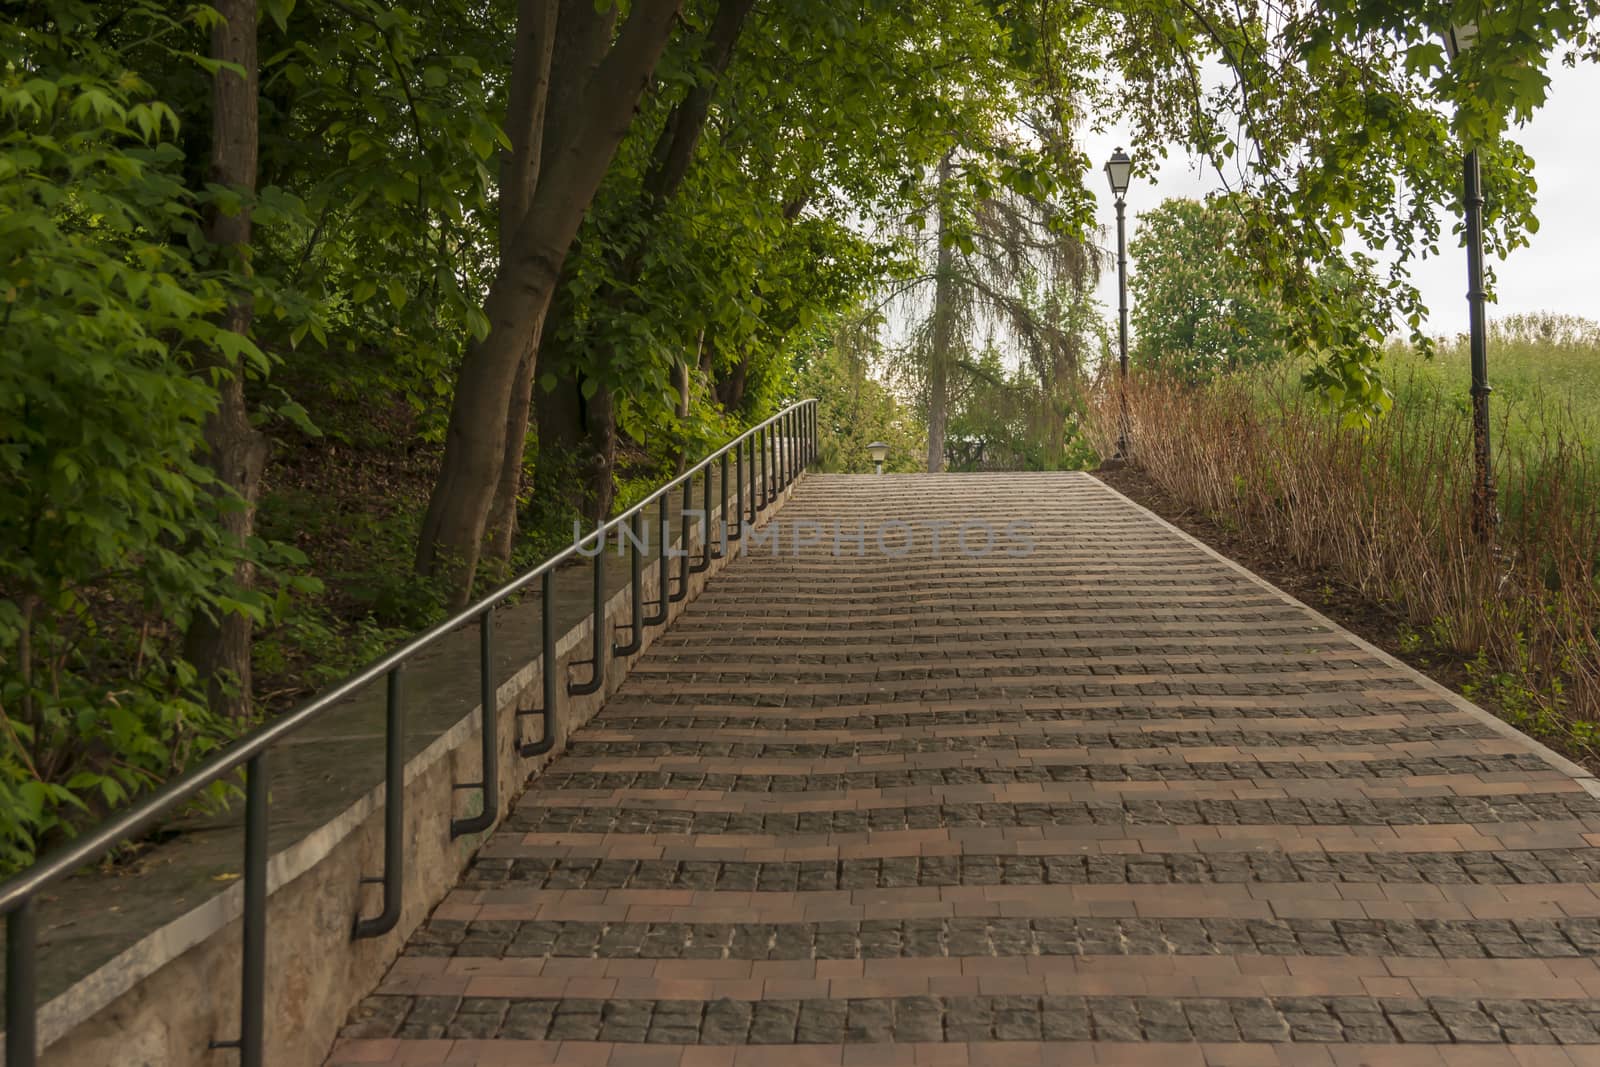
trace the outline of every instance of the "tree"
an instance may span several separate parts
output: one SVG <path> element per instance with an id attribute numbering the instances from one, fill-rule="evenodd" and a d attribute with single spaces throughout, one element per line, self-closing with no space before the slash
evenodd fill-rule
<path id="1" fill-rule="evenodd" d="M 648 430 L 678 453 L 722 424 L 719 411 L 739 411 L 768 362 L 781 361 L 786 335 L 804 329 L 809 318 L 846 305 L 890 263 L 889 243 L 861 234 L 861 213 L 897 213 L 918 169 L 950 144 L 948 124 L 995 107 L 986 88 L 1003 84 L 994 46 L 1007 39 L 990 8 L 957 0 L 928 5 L 766 2 L 748 6 L 748 28 L 731 45 L 740 3 L 709 4 L 686 15 L 704 43 L 667 54 L 662 80 L 685 86 L 682 97 L 664 93 L 626 141 L 575 247 L 552 309 L 538 406 L 538 498 L 559 497 L 593 521 L 607 514 L 619 434 L 638 443 Z M 684 144 L 674 182 L 659 181 L 668 145 Z M 681 117 L 693 102 L 705 135 L 687 145 Z M 965 49 L 972 62 L 953 61 Z"/>
<path id="2" fill-rule="evenodd" d="M 0 868 L 25 860 L 41 842 L 181 769 L 239 728 L 206 705 L 240 716 L 251 705 L 251 630 L 278 620 L 292 594 L 314 592 L 315 581 L 289 572 L 306 561 L 295 549 L 257 537 L 252 520 L 270 433 L 293 421 L 308 429 L 303 409 L 266 380 L 272 368 L 322 374 L 332 348 L 368 357 L 334 392 L 390 387 L 418 398 L 454 359 L 452 336 L 465 336 L 478 261 L 473 214 L 488 184 L 475 181 L 499 133 L 481 103 L 497 82 L 482 75 L 501 39 L 482 31 L 504 14 L 492 4 L 426 0 L 402 7 L 374 0 L 320 6 L 268 0 L 179 8 L 153 0 L 45 0 L 0 23 L 0 500 L 0 709 L 10 726 L 0 741 Z"/>
<path id="3" fill-rule="evenodd" d="M 1120 95 L 1135 129 L 1135 158 L 1150 159 L 1181 143 L 1244 195 L 1239 254 L 1285 310 L 1285 350 L 1312 359 L 1308 383 L 1357 419 L 1384 411 L 1390 400 L 1377 371 L 1383 338 L 1396 326 L 1408 327 L 1419 346 L 1429 345 L 1421 329 L 1427 311 L 1409 275 L 1415 258 L 1439 251 L 1438 206 L 1459 209 L 1461 152 L 1479 147 L 1491 199 L 1485 216 L 1488 246 L 1501 254 L 1523 244 L 1532 226 L 1532 170 L 1526 155 L 1504 135 L 1543 102 L 1552 58 L 1594 58 L 1599 9 L 1590 0 L 1570 0 L 1533 9 L 1460 0 L 1441 4 L 1351 3 L 1342 0 L 1238 5 L 1215 0 L 1178 4 L 1149 0 L 1117 6 L 1110 61 L 1128 80 Z M 1439 40 L 1444 27 L 1476 20 L 1481 44 L 1452 63 Z M 1318 277 L 1329 272 L 1365 279 L 1358 300 L 1345 287 L 1326 288 Z M 1386 275 L 1375 276 L 1356 258 L 1382 248 L 1393 253 Z M 1208 90 L 1203 72 L 1217 64 L 1226 73 L 1220 91 Z"/>
<path id="4" fill-rule="evenodd" d="M 251 238 L 251 204 L 256 188 L 258 148 L 258 110 L 257 9 L 255 0 L 217 0 L 218 20 L 212 31 L 211 59 L 215 65 L 211 110 L 210 180 L 227 193 L 227 199 L 215 199 L 208 207 L 204 233 L 221 257 L 244 257 Z M 217 407 L 205 420 L 204 437 L 218 487 L 229 496 L 222 506 L 222 524 L 227 537 L 243 551 L 253 533 L 257 501 L 268 452 L 266 439 L 253 425 L 244 390 L 249 367 L 245 349 L 251 330 L 253 303 L 248 290 L 233 293 L 221 318 L 223 345 L 202 362 L 201 369 L 213 375 L 218 387 Z M 184 654 L 209 685 L 211 705 L 243 719 L 251 708 L 251 613 L 202 608 L 189 625 Z M 243 589 L 253 584 L 254 564 L 246 557 L 236 564 L 232 580 Z"/>
<path id="5" fill-rule="evenodd" d="M 585 295 L 588 312 L 612 322 L 653 310 L 639 305 L 638 293 L 648 251 L 660 217 L 688 175 L 720 81 L 730 63 L 754 0 L 719 0 L 703 30 L 688 47 L 682 77 L 689 85 L 671 106 L 655 135 L 642 173 L 626 204 L 629 226 L 600 249 L 601 262 L 588 267 L 599 275 L 594 292 Z M 630 355 L 619 348 L 636 344 L 636 337 L 585 336 L 584 342 L 598 342 L 586 352 L 581 369 L 565 346 L 574 339 L 572 330 L 559 328 L 552 334 L 552 368 L 540 429 L 541 451 L 548 460 L 558 460 L 569 503 L 593 519 L 601 519 L 610 511 L 617 439 L 616 377 Z M 512 401 L 513 434 L 508 439 L 498 505 L 500 530 L 508 531 L 513 525 L 521 472 L 530 396 L 518 394 Z M 681 401 L 688 399 L 688 367 L 679 361 Z M 561 307 L 558 320 L 566 328 L 574 311 L 570 297 Z M 509 550 L 509 534 L 501 536 L 502 559 Z"/>
<path id="6" fill-rule="evenodd" d="M 930 241 L 917 243 L 916 253 L 927 271 L 893 287 L 914 323 L 903 369 L 917 384 L 927 411 L 929 469 L 940 470 L 951 450 L 946 431 L 955 399 L 982 391 L 993 401 L 1003 396 L 1004 417 L 1037 434 L 1033 448 L 1038 464 L 1054 468 L 1063 462 L 1070 413 L 1081 403 L 1083 367 L 1096 350 L 1100 327 L 1091 294 L 1098 272 L 1098 255 L 1068 223 L 1069 205 L 1037 184 L 1023 191 L 978 180 L 984 195 L 973 201 L 953 179 L 956 164 L 972 157 L 952 150 L 934 171 L 928 190 L 929 210 L 938 211 L 939 222 Z M 1065 134 L 1035 120 L 1051 155 L 1071 159 Z M 1027 369 L 1029 378 L 1013 375 L 1000 354 L 1002 345 L 1016 370 Z M 966 455 L 955 459 L 968 466 L 978 460 Z"/>
<path id="7" fill-rule="evenodd" d="M 936 473 L 944 469 L 950 365 L 956 354 L 954 350 L 960 310 L 971 311 L 970 305 L 959 309 L 955 268 L 956 221 L 952 218 L 955 195 L 952 185 L 952 170 L 955 149 L 948 149 L 936 168 L 934 192 L 938 221 L 935 238 L 932 303 L 923 355 L 927 397 L 927 471 Z M 968 286 L 961 295 L 970 299 L 977 289 Z"/>
<path id="8" fill-rule="evenodd" d="M 1248 264 L 1239 255 L 1244 220 L 1235 197 L 1205 200 L 1167 199 L 1154 210 L 1142 214 L 1129 251 L 1136 267 L 1131 271 L 1133 356 L 1137 363 L 1192 379 L 1205 378 L 1216 372 L 1283 358 L 1284 313 L 1276 301 L 1261 292 Z"/>
<path id="9" fill-rule="evenodd" d="M 523 0 L 519 3 L 507 109 L 511 169 L 499 206 L 504 249 L 484 303 L 485 332 L 469 345 L 456 378 L 442 466 L 419 537 L 416 569 L 422 577 L 442 576 L 454 607 L 468 599 L 506 453 L 507 424 L 517 422 L 509 410 L 522 395 L 518 376 L 536 374 L 537 349 L 547 310 L 566 255 L 672 32 L 679 5 L 677 0 L 637 0 L 612 41 L 618 6 L 597 7 L 592 0 Z"/>
<path id="10" fill-rule="evenodd" d="M 218 22 L 210 11 L 178 19 L 163 4 L 130 2 L 113 9 L 62 0 L 0 22 L 0 123 L 0 382 L 0 678 L 0 703 L 8 728 L 0 742 L 0 868 L 26 861 L 44 839 L 158 781 L 216 745 L 233 727 L 209 711 L 203 680 L 173 646 L 191 620 L 268 615 L 272 599 L 247 583 L 253 567 L 293 558 L 271 555 L 246 535 L 248 501 L 227 478 L 241 472 L 233 457 L 255 458 L 221 394 L 267 360 L 245 331 L 251 279 L 237 240 L 253 169 L 249 93 L 254 12 L 234 9 L 235 22 L 215 26 L 215 57 L 205 57 L 204 31 Z M 201 116 L 217 115 L 219 148 L 186 153 L 179 114 L 140 69 L 162 69 Z M 244 675 L 236 645 L 202 665 Z"/>
<path id="11" fill-rule="evenodd" d="M 796 355 L 795 380 L 798 394 L 817 398 L 818 460 L 821 469 L 832 472 L 869 473 L 874 469 L 867 446 L 877 441 L 890 445 L 884 469 L 890 472 L 916 472 L 924 469 L 925 438 L 914 407 L 879 380 L 886 358 L 880 338 L 881 317 L 865 308 L 850 308 L 818 326 L 800 345 Z"/>

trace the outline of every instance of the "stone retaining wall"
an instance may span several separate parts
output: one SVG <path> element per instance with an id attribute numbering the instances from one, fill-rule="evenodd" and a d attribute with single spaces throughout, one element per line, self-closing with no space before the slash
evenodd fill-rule
<path id="1" fill-rule="evenodd" d="M 449 818 L 476 813 L 481 794 L 456 790 L 456 783 L 480 780 L 479 710 L 474 709 L 408 763 L 406 773 L 406 871 L 403 913 L 395 929 L 382 938 L 351 941 L 353 920 L 380 911 L 380 887 L 360 882 L 383 871 L 383 785 L 379 785 L 325 825 L 271 857 L 269 868 L 266 1061 L 272 1067 L 315 1067 L 321 1063 L 351 1008 L 378 983 L 408 938 L 458 878 L 485 835 L 449 839 Z M 242 888 L 236 883 L 148 936 L 41 1007 L 39 1024 L 44 1067 L 234 1067 L 238 1051 L 211 1048 L 212 1041 L 233 1039 L 238 1032 Z M 625 677 L 638 655 L 609 660 L 603 690 L 587 697 L 562 696 L 555 752 L 528 761 L 515 754 L 516 709 L 539 706 L 543 687 L 539 660 L 525 664 L 499 687 L 500 815 L 507 813 L 530 778 L 565 747 L 566 738 L 594 714 Z M 592 629 L 587 619 L 558 638 L 557 660 L 564 679 L 568 665 L 587 657 Z M 732 557 L 723 557 L 690 578 L 688 597 L 670 606 L 668 626 Z M 607 625 L 627 625 L 631 616 L 630 592 L 626 586 L 606 603 Z M 647 569 L 643 583 L 646 601 L 655 599 L 658 579 Z M 461 674 L 476 679 L 478 666 L 475 658 L 461 664 Z M 408 703 L 427 699 L 426 693 L 407 692 Z M 664 629 L 647 629 L 644 648 Z M 587 667 L 575 667 L 572 677 L 586 677 Z M 764 525 L 775 511 L 771 506 L 760 516 Z M 798 481 L 777 497 L 780 506 Z M 293 802 L 274 795 L 273 804 Z"/>

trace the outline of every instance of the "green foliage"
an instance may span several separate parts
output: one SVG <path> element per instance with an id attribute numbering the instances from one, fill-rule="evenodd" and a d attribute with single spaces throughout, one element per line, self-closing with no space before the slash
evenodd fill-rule
<path id="1" fill-rule="evenodd" d="M 1085 469 L 1097 465 L 1099 457 L 1081 432 L 1076 398 L 1065 402 L 1052 397 L 1028 368 L 1008 368 L 997 349 L 987 346 L 977 360 L 961 364 L 945 444 L 947 468 L 952 471 Z"/>
<path id="2" fill-rule="evenodd" d="M 877 441 L 890 445 L 884 469 L 891 472 L 914 472 L 924 470 L 925 430 L 913 411 L 871 372 L 882 356 L 871 321 L 857 313 L 841 316 L 830 330 L 818 331 L 797 355 L 796 393 L 818 398 L 819 469 L 835 473 L 872 473 L 873 466 L 867 446 Z"/>
<path id="3" fill-rule="evenodd" d="M 1600 452 L 1600 324 L 1575 316 L 1538 312 L 1490 320 L 1488 336 L 1488 369 L 1493 392 L 1490 404 L 1508 433 L 1519 440 L 1540 434 L 1553 424 L 1571 430 L 1572 444 Z M 1428 394 L 1447 397 L 1462 413 L 1469 409 L 1470 353 L 1466 335 L 1437 339 L 1428 357 L 1409 345 L 1394 342 L 1384 351 L 1397 391 L 1397 404 Z"/>
<path id="4" fill-rule="evenodd" d="M 240 612 L 264 620 L 276 607 L 273 596 L 240 587 L 232 577 L 239 560 L 293 562 L 293 555 L 231 545 L 221 534 L 219 510 L 234 506 L 203 460 L 202 422 L 215 405 L 214 384 L 194 373 L 194 351 L 222 351 L 260 374 L 267 360 L 251 342 L 217 325 L 231 290 L 249 283 L 236 264 L 208 261 L 198 227 L 208 194 L 186 185 L 178 115 L 116 47 L 123 36 L 144 35 L 146 54 L 190 68 L 179 44 L 195 27 L 165 14 L 165 5 L 128 4 L 113 44 L 97 33 L 92 4 L 49 4 L 52 22 L 0 22 L 0 382 L 0 709 L 0 868 L 13 868 L 80 817 L 115 805 L 215 746 L 230 730 L 208 712 L 192 669 L 173 653 L 172 638 L 197 611 Z"/>
<path id="5" fill-rule="evenodd" d="M 1259 290 L 1251 266 L 1238 253 L 1242 222 L 1238 198 L 1226 197 L 1206 200 L 1168 199 L 1154 210 L 1141 214 L 1130 248 L 1131 355 L 1137 364 L 1191 380 L 1203 380 L 1218 372 L 1281 359 L 1284 315 L 1277 303 Z"/>
<path id="6" fill-rule="evenodd" d="M 253 420 L 265 429 L 316 432 L 302 402 L 264 379 L 287 364 L 297 388 L 350 397 L 393 391 L 432 411 L 465 338 L 479 326 L 482 279 L 493 266 L 491 157 L 504 140 L 492 116 L 505 6 L 426 0 L 400 7 L 369 0 L 329 5 L 266 3 L 261 27 L 260 190 L 250 199 L 209 180 L 211 78 L 236 74 L 206 57 L 215 11 L 142 0 L 49 0 L 0 25 L 0 388 L 0 869 L 25 862 L 41 844 L 187 765 L 238 729 L 207 712 L 204 688 L 182 656 L 183 631 L 197 614 L 241 614 L 270 626 L 260 651 L 269 685 L 286 665 L 320 679 L 389 634 L 381 620 L 411 624 L 437 609 L 406 578 L 410 531 L 398 531 L 396 553 L 375 555 L 365 593 L 353 582 L 336 621 L 315 580 L 291 575 L 306 559 L 273 537 L 293 535 L 285 496 L 268 497 L 261 517 L 268 534 L 239 545 L 223 534 L 222 518 L 244 504 L 215 481 L 203 433 L 227 365 L 243 366 Z M 254 244 L 222 255 L 205 238 L 206 214 L 252 210 Z M 249 338 L 226 329 L 224 311 L 242 292 L 253 306 L 255 331 Z M 346 624 L 356 642 L 318 669 Z"/>
<path id="7" fill-rule="evenodd" d="M 1492 662 L 1486 651 L 1481 651 L 1465 664 L 1468 680 L 1462 687 L 1464 694 L 1473 699 L 1489 701 L 1501 717 L 1529 735 L 1549 740 L 1563 748 L 1577 748 L 1593 754 L 1600 739 L 1600 731 L 1593 720 L 1575 717 L 1563 678 L 1570 665 L 1563 664 L 1553 673 L 1544 671 L 1530 654 L 1526 635 L 1519 633 L 1510 645 L 1510 653 Z"/>
<path id="8" fill-rule="evenodd" d="M 1076 187 L 1066 179 L 1078 161 L 1065 153 L 1051 158 L 1022 138 L 990 138 L 988 132 L 1019 113 L 1016 88 L 1034 77 L 1040 47 L 1031 13 L 955 0 L 908 6 L 876 0 L 846 12 L 837 5 L 794 2 L 755 5 L 733 63 L 716 87 L 715 106 L 686 181 L 666 204 L 653 204 L 643 187 L 666 115 L 688 87 L 709 77 L 695 66 L 692 36 L 666 54 L 657 76 L 667 89 L 652 99 L 624 143 L 566 265 L 554 343 L 542 346 L 540 371 L 547 383 L 576 374 L 611 389 L 620 399 L 619 421 L 628 439 L 664 453 L 708 447 L 731 430 L 713 386 L 738 373 L 747 384 L 733 414 L 760 418 L 788 400 L 789 364 L 818 324 L 852 307 L 883 280 L 910 272 L 899 219 L 930 209 L 921 176 L 958 142 L 974 145 L 961 166 L 960 194 L 970 202 L 1020 188 L 1039 196 Z M 1058 197 L 1062 226 L 1089 218 L 1089 200 L 1080 191 Z M 690 414 L 680 416 L 670 377 L 681 361 L 691 366 Z M 715 4 L 688 5 L 689 26 L 703 28 Z"/>
<path id="9" fill-rule="evenodd" d="M 322 389 L 353 400 L 376 391 L 399 393 L 423 417 L 422 432 L 432 440 L 442 433 L 452 371 L 467 340 L 488 330 L 480 305 L 497 260 L 493 207 L 496 153 L 509 145 L 497 118 L 505 80 L 501 36 L 512 17 L 509 4 L 430 0 L 394 5 L 373 0 L 337 4 L 282 4 L 285 14 L 262 26 L 262 202 L 275 209 L 262 218 L 255 249 L 257 273 L 277 281 L 280 288 L 257 302 L 258 326 L 266 342 L 287 353 L 311 344 L 312 351 L 288 357 Z"/>
<path id="10" fill-rule="evenodd" d="M 1281 5 L 1268 17 L 1257 6 L 1138 0 L 1118 5 L 1120 31 L 1109 35 L 1114 63 L 1132 83 L 1117 90 L 1135 127 L 1135 159 L 1149 159 L 1178 142 L 1249 191 L 1239 253 L 1286 311 L 1285 348 L 1317 361 L 1308 381 L 1357 421 L 1383 411 L 1389 398 L 1377 371 L 1384 338 L 1398 325 L 1423 344 L 1426 309 L 1409 275 L 1415 258 L 1440 252 L 1437 206 L 1446 205 L 1459 217 L 1462 151 L 1480 149 L 1486 193 L 1485 232 L 1489 250 L 1500 255 L 1523 244 L 1535 227 L 1531 161 L 1505 135 L 1512 123 L 1524 121 L 1545 98 L 1549 62 L 1563 52 L 1592 55 L 1597 9 L 1585 0 L 1567 0 L 1534 8 L 1513 5 L 1322 2 Z M 1479 24 L 1479 45 L 1449 62 L 1438 40 L 1443 27 L 1471 19 Z M 1386 275 L 1373 277 L 1359 259 L 1366 249 L 1392 253 Z M 1214 63 L 1228 70 L 1228 89 L 1209 93 L 1202 75 Z M 1328 289 L 1318 282 L 1329 270 L 1361 284 Z"/>

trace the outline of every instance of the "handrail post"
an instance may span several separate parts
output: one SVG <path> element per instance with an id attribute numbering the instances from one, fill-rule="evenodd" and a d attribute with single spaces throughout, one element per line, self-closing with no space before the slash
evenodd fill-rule
<path id="1" fill-rule="evenodd" d="M 6 922 L 5 1062 L 10 1067 L 34 1067 L 37 1060 L 37 1027 L 36 1004 L 37 969 L 37 897 L 29 896 L 7 915 Z"/>
<path id="2" fill-rule="evenodd" d="M 748 439 L 748 468 L 747 473 L 749 485 L 749 524 L 754 528 L 758 515 L 758 502 L 756 472 L 756 439 L 758 431 L 752 433 Z"/>
<path id="3" fill-rule="evenodd" d="M 543 733 L 537 741 L 524 742 L 517 738 L 517 753 L 524 758 L 530 758 L 547 753 L 554 748 L 556 736 L 555 712 L 558 700 L 556 650 L 554 630 L 553 571 L 547 570 L 541 577 L 541 675 L 543 698 L 543 707 L 516 712 L 516 719 L 538 715 L 543 718 Z"/>
<path id="4" fill-rule="evenodd" d="M 268 816 L 269 794 L 265 754 L 253 758 L 247 766 L 243 939 L 241 1025 L 241 1067 L 264 1067 L 264 1047 L 268 839 Z"/>
<path id="5" fill-rule="evenodd" d="M 683 481 L 680 511 L 680 534 L 681 544 L 679 588 L 667 598 L 674 603 L 683 601 L 687 595 L 691 570 L 690 551 L 690 514 L 693 505 L 692 488 L 692 477 Z"/>
<path id="6" fill-rule="evenodd" d="M 786 460 L 787 446 L 786 426 L 787 413 L 780 413 L 774 423 L 774 475 L 776 486 L 776 494 L 781 494 L 786 486 L 788 473 Z"/>
<path id="7" fill-rule="evenodd" d="M 700 557 L 691 568 L 694 573 L 703 573 L 708 569 L 712 560 L 710 515 L 712 502 L 711 467 L 708 463 L 702 470 L 702 504 L 704 513 L 702 525 L 702 543 Z"/>
<path id="8" fill-rule="evenodd" d="M 484 608 L 479 620 L 480 644 L 481 757 L 482 765 L 482 781 L 475 783 L 462 783 L 455 786 L 457 790 L 482 789 L 482 809 L 478 815 L 451 821 L 450 834 L 452 838 L 487 830 L 496 821 L 498 805 L 498 713 L 496 688 L 493 683 L 493 606 Z"/>
<path id="9" fill-rule="evenodd" d="M 720 458 L 720 504 L 718 516 L 719 526 L 719 544 L 718 557 L 725 556 L 729 553 L 730 540 L 728 520 L 729 488 L 728 484 L 730 465 L 728 452 L 724 451 Z"/>
<path id="10" fill-rule="evenodd" d="M 237 1048 L 240 1054 L 240 1067 L 264 1067 L 265 974 L 267 900 L 268 830 L 268 791 L 265 757 L 264 752 L 251 757 L 246 763 L 246 796 L 243 885 L 243 902 L 239 1037 L 235 1040 L 210 1042 L 212 1049 Z"/>
<path id="11" fill-rule="evenodd" d="M 744 520 L 744 474 L 743 443 L 737 439 L 732 449 L 734 461 L 734 484 L 736 496 L 736 507 L 732 525 L 731 536 L 732 540 L 739 540 L 742 536 L 742 527 Z M 724 506 L 726 519 L 726 503 Z"/>
<path id="12" fill-rule="evenodd" d="M 383 886 L 383 908 L 380 915 L 372 919 L 357 918 L 352 939 L 376 937 L 388 933 L 398 924 L 403 901 L 404 845 L 405 735 L 400 679 L 402 668 L 398 666 L 389 670 L 386 681 L 385 799 L 384 864 L 381 882 Z M 364 877 L 363 882 L 375 881 Z"/>
<path id="13" fill-rule="evenodd" d="M 571 695 L 588 695 L 600 691 L 604 684 L 607 640 L 607 623 L 605 615 L 605 560 L 607 539 L 603 532 L 597 535 L 597 552 L 593 558 L 592 629 L 591 658 L 587 661 L 592 668 L 590 681 L 582 683 L 569 683 L 567 692 Z"/>
<path id="14" fill-rule="evenodd" d="M 645 626 L 656 626 L 666 621 L 669 610 L 668 594 L 670 585 L 669 558 L 667 552 L 670 526 L 668 494 L 662 493 L 659 499 L 659 520 L 657 526 L 660 538 L 660 548 L 658 552 L 658 584 L 657 599 L 650 602 L 660 610 L 653 610 L 643 621 Z"/>
<path id="15" fill-rule="evenodd" d="M 613 645 L 612 652 L 613 657 L 629 656 L 637 652 L 642 646 L 643 623 L 642 580 L 642 558 L 643 546 L 641 532 L 643 528 L 643 507 L 631 518 L 629 527 L 632 541 L 630 556 L 630 638 L 626 644 Z"/>
<path id="16" fill-rule="evenodd" d="M 760 465 L 761 477 L 761 498 L 760 507 L 764 509 L 770 502 L 771 496 L 768 457 L 771 436 L 769 427 L 763 427 L 760 432 L 761 440 Z"/>

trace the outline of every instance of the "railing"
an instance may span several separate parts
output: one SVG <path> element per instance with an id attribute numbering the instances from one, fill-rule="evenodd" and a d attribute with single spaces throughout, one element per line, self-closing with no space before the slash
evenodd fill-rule
<path id="1" fill-rule="evenodd" d="M 480 639 L 482 779 L 455 788 L 482 790 L 482 813 L 450 822 L 451 837 L 485 831 L 496 821 L 499 805 L 497 690 L 492 673 L 493 616 L 496 606 L 536 582 L 540 582 L 543 706 L 516 715 L 541 717 L 543 731 L 537 740 L 516 742 L 517 753 L 526 758 L 549 752 L 555 745 L 558 699 L 552 577 L 557 567 L 593 546 L 592 641 L 588 681 L 567 687 L 572 695 L 595 693 L 604 686 L 607 655 L 628 656 L 642 648 L 645 628 L 666 622 L 670 603 L 685 599 L 691 574 L 704 571 L 757 516 L 817 457 L 817 401 L 805 399 L 751 429 L 616 518 L 306 704 L 226 746 L 216 755 L 0 886 L 0 913 L 6 914 L 5 1064 L 9 1067 L 34 1067 L 37 1060 L 37 897 L 51 885 L 151 827 L 160 818 L 243 766 L 245 785 L 241 1006 L 239 1037 L 212 1041 L 211 1048 L 237 1048 L 242 1067 L 263 1067 L 266 973 L 268 793 L 265 762 L 267 749 L 380 677 L 387 684 L 384 863 L 382 882 L 383 907 L 379 916 L 355 919 L 352 938 L 377 937 L 395 928 L 401 914 L 404 864 L 404 716 L 401 675 L 405 661 L 461 627 L 476 622 Z M 662 534 L 658 609 L 644 617 L 642 599 L 643 556 L 650 542 L 639 533 L 651 504 L 659 506 L 661 530 L 667 526 L 669 494 L 682 492 L 682 544 L 677 591 L 669 593 L 669 549 Z M 630 543 L 631 630 L 627 644 L 611 647 L 605 616 L 605 548 L 614 533 Z M 699 561 L 691 563 L 689 547 L 694 479 L 704 482 L 704 533 Z M 712 465 L 721 465 L 722 533 L 714 551 L 711 542 Z M 727 508 L 730 456 L 734 463 L 738 514 L 730 526 Z"/>

